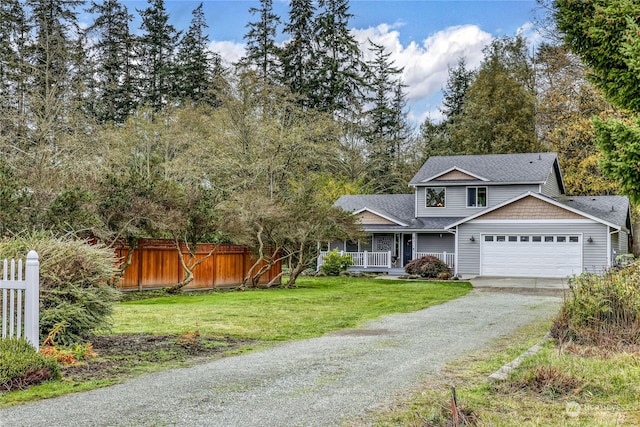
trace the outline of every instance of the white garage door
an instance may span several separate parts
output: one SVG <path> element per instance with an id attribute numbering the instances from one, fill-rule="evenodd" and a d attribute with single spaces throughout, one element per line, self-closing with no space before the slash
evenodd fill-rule
<path id="1" fill-rule="evenodd" d="M 481 236 L 481 275 L 488 276 L 543 277 L 564 277 L 582 273 L 582 236 L 576 235 L 533 235 L 525 234 L 513 235 L 489 234 Z"/>

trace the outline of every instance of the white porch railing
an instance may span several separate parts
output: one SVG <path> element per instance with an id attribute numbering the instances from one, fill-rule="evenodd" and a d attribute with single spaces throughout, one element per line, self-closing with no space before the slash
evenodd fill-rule
<path id="1" fill-rule="evenodd" d="M 367 268 L 392 268 L 392 257 L 391 252 L 370 252 L 366 251 L 362 252 L 345 252 L 341 251 L 338 253 L 349 255 L 353 261 L 352 267 Z M 449 268 L 453 271 L 455 266 L 455 253 L 441 252 L 416 252 L 416 258 L 420 258 L 426 256 L 434 256 L 447 264 Z M 321 251 L 318 260 L 318 269 L 324 262 L 324 258 L 328 253 L 328 251 Z"/>
<path id="2" fill-rule="evenodd" d="M 352 267 L 371 268 L 392 268 L 392 259 L 391 252 L 371 252 L 367 251 L 359 252 L 347 252 L 339 251 L 341 255 L 347 255 L 351 257 L 353 262 Z M 318 269 L 324 262 L 324 258 L 329 252 L 325 251 L 321 251 L 318 260 Z"/>
<path id="3" fill-rule="evenodd" d="M 23 260 L 18 260 L 16 273 L 16 260 L 9 261 L 5 259 L 3 265 L 3 275 L 0 281 L 1 296 L 0 311 L 2 330 L 2 338 L 23 337 L 37 349 L 39 348 L 39 260 L 36 251 L 30 251 L 27 256 L 25 272 L 23 280 Z"/>
<path id="4" fill-rule="evenodd" d="M 425 256 L 431 256 L 435 257 L 439 259 L 447 264 L 449 268 L 453 270 L 455 266 L 455 253 L 450 253 L 444 252 L 440 253 L 434 252 L 416 252 L 416 258 L 421 258 Z"/>

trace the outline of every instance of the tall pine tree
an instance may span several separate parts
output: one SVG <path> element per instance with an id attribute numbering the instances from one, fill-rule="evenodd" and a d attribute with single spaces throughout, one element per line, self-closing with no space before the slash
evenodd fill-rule
<path id="1" fill-rule="evenodd" d="M 137 60 L 140 66 L 140 73 L 138 77 L 138 89 L 140 93 L 140 102 L 151 107 L 157 112 L 168 104 L 169 100 L 175 98 L 176 94 L 172 90 L 174 77 L 174 56 L 177 43 L 180 35 L 176 30 L 173 25 L 169 24 L 169 16 L 165 7 L 164 0 L 148 0 L 149 8 L 139 11 L 142 22 L 140 27 L 143 32 L 138 41 L 137 45 L 138 49 Z"/>
<path id="2" fill-rule="evenodd" d="M 220 55 L 209 50 L 209 39 L 206 32 L 207 26 L 203 10 L 202 2 L 192 13 L 193 17 L 189 29 L 181 39 L 177 49 L 175 82 L 176 88 L 175 93 L 181 101 L 190 101 L 196 103 L 207 103 L 211 105 L 217 105 L 217 98 L 215 92 L 216 85 L 222 77 L 222 67 Z"/>
<path id="3" fill-rule="evenodd" d="M 292 0 L 290 4 L 289 21 L 284 27 L 283 32 L 289 36 L 289 41 L 284 48 L 281 55 L 284 82 L 292 92 L 303 96 L 303 104 L 308 104 L 307 99 L 309 95 L 311 73 L 314 67 L 315 49 L 317 43 L 315 38 L 314 25 L 315 8 L 313 0 Z"/>
<path id="4" fill-rule="evenodd" d="M 97 37 L 92 47 L 92 60 L 94 67 L 96 91 L 95 102 L 93 108 L 98 120 L 103 121 L 123 122 L 135 108 L 135 99 L 133 83 L 134 71 L 133 61 L 134 49 L 134 37 L 130 34 L 129 25 L 133 18 L 128 12 L 126 7 L 120 4 L 118 0 L 106 0 L 100 4 L 93 2 L 88 12 L 97 15 L 88 31 Z"/>
<path id="5" fill-rule="evenodd" d="M 280 76 L 279 50 L 276 44 L 275 38 L 277 34 L 277 27 L 280 22 L 280 17 L 273 12 L 273 0 L 260 0 L 260 8 L 250 8 L 249 11 L 252 15 L 257 15 L 259 20 L 246 24 L 249 30 L 244 37 L 247 43 L 247 53 L 240 64 L 254 67 L 259 78 L 266 82 L 273 82 L 279 80 Z"/>
<path id="6" fill-rule="evenodd" d="M 318 46 L 317 55 L 315 59 L 315 67 L 311 81 L 310 93 L 313 106 L 323 111 L 332 113 L 344 118 L 357 113 L 362 106 L 367 86 L 364 77 L 366 66 L 362 59 L 362 54 L 359 45 L 349 30 L 349 21 L 353 16 L 349 11 L 348 0 L 319 0 L 319 5 L 322 10 L 316 21 L 316 30 Z"/>

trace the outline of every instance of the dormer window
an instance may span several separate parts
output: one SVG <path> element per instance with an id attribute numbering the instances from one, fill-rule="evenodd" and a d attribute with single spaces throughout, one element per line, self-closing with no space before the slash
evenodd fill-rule
<path id="1" fill-rule="evenodd" d="M 426 208 L 439 207 L 445 207 L 445 187 L 427 187 L 426 190 Z"/>
<path id="2" fill-rule="evenodd" d="M 467 187 L 467 207 L 487 207 L 487 187 Z"/>

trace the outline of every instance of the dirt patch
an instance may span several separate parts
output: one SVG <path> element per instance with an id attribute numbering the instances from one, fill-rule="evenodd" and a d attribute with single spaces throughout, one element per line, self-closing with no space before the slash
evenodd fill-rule
<path id="1" fill-rule="evenodd" d="M 81 382 L 93 380 L 117 380 L 132 376 L 145 370 L 144 366 L 149 366 L 148 370 L 156 370 L 163 367 L 187 366 L 192 364 L 205 362 L 216 357 L 220 357 L 227 352 L 233 352 L 256 343 L 255 341 L 234 339 L 229 337 L 189 337 L 174 335 L 155 335 L 138 334 L 134 335 L 113 335 L 96 337 L 92 340 L 93 348 L 97 354 L 96 358 L 83 362 L 76 363 L 62 368 L 62 374 L 65 379 Z"/>

